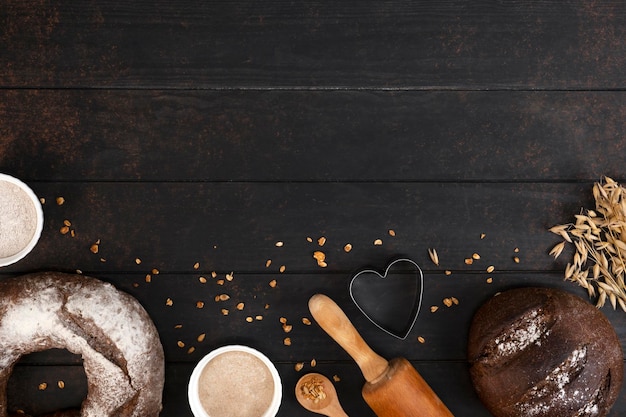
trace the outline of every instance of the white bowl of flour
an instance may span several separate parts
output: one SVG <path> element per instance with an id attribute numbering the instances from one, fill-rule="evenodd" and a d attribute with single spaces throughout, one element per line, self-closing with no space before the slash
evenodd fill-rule
<path id="1" fill-rule="evenodd" d="M 44 218 L 41 203 L 33 191 L 21 181 L 11 176 L 4 174 L 0 174 L 0 267 L 15 263 L 25 257 L 35 246 L 40 237 L 43 226 Z"/>
<path id="2" fill-rule="evenodd" d="M 282 385 L 280 377 L 276 369 L 270 360 L 260 352 L 250 347 L 239 345 L 227 345 L 210 352 L 197 364 L 190 378 L 188 389 L 188 395 L 190 407 L 195 417 L 274 417 L 277 413 L 281 403 L 282 395 Z"/>

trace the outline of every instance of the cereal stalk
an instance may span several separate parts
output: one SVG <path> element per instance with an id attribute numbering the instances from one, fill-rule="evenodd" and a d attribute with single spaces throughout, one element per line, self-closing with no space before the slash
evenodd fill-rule
<path id="1" fill-rule="evenodd" d="M 619 305 L 622 310 L 626 311 L 626 287 L 625 283 L 626 263 L 626 190 L 611 178 L 605 176 L 603 181 L 594 184 L 593 191 L 595 202 L 595 210 L 583 210 L 581 214 L 575 215 L 575 222 L 551 227 L 550 231 L 564 239 L 552 248 L 550 255 L 558 258 L 567 244 L 574 245 L 573 261 L 565 267 L 565 279 L 577 283 L 587 290 L 590 298 L 596 297 L 596 307 L 602 307 L 608 299 L 614 309 Z"/>

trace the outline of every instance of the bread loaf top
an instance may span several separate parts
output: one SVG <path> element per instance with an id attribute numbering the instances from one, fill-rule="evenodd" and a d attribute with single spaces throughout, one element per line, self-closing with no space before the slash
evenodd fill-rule
<path id="1" fill-rule="evenodd" d="M 623 377 L 623 353 L 615 331 L 606 317 L 596 308 L 581 298 L 564 291 L 545 288 L 521 288 L 507 291 L 493 297 L 478 310 L 473 319 L 468 340 L 468 358 L 471 364 L 470 372 L 475 389 L 485 405 L 496 417 L 537 416 L 605 416 L 618 396 Z"/>

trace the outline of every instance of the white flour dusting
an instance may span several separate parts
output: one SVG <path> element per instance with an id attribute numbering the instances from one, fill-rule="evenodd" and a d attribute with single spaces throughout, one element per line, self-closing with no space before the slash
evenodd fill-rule
<path id="1" fill-rule="evenodd" d="M 588 396 L 588 392 L 582 392 L 578 390 L 571 392 L 567 392 L 567 387 L 575 376 L 585 366 L 587 355 L 587 347 L 582 347 L 573 351 L 563 363 L 556 367 L 547 375 L 545 379 L 537 384 L 526 393 L 525 397 L 532 398 L 532 403 L 524 402 L 518 403 L 518 408 L 525 416 L 539 416 L 548 415 L 552 412 L 556 406 L 563 406 L 569 404 L 577 404 L 584 400 L 583 398 Z M 581 408 L 576 416 L 593 416 L 597 414 L 598 408 L 595 401 L 591 401 Z"/>
<path id="2" fill-rule="evenodd" d="M 523 350 L 530 345 L 534 343 L 541 345 L 540 338 L 544 332 L 547 336 L 545 323 L 537 310 L 533 310 L 528 316 L 523 319 L 521 323 L 516 324 L 515 328 L 511 332 L 507 332 L 500 337 L 494 340 L 500 355 L 507 356 Z"/>
<path id="3" fill-rule="evenodd" d="M 18 253 L 26 247 L 35 234 L 37 225 L 37 214 L 36 209 L 32 201 L 26 193 L 16 185 L 9 182 L 0 180 L 0 258 L 12 256 Z"/>

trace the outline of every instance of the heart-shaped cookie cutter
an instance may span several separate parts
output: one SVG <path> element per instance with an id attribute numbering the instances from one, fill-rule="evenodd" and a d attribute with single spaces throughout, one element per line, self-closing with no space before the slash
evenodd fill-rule
<path id="1" fill-rule="evenodd" d="M 407 338 L 415 324 L 421 307 L 423 295 L 424 280 L 422 271 L 418 264 L 407 258 L 397 258 L 388 264 L 383 274 L 373 269 L 364 269 L 354 274 L 350 282 L 349 291 L 351 299 L 365 317 L 377 327 L 392 336 L 402 340 Z M 373 300 L 370 304 L 375 304 L 380 307 L 380 297 L 385 297 L 384 288 L 383 292 L 374 294 L 363 294 L 362 291 L 356 296 L 358 282 L 369 276 L 369 279 L 378 279 L 373 287 L 389 284 L 380 280 L 388 280 L 392 270 L 402 264 L 409 264 L 411 271 L 407 271 L 405 267 L 401 272 L 395 272 L 391 275 L 407 274 L 407 272 L 414 272 L 416 277 L 415 282 L 410 282 L 416 287 L 413 295 L 407 293 L 403 287 L 398 287 L 397 291 L 404 291 L 404 296 L 411 296 L 411 309 L 401 310 L 405 305 L 392 305 L 391 308 L 396 310 L 394 312 L 389 307 L 381 313 L 377 307 L 373 307 L 367 303 Z M 389 323 L 394 320 L 381 320 L 380 314 L 384 315 L 390 312 L 393 316 L 398 313 L 402 316 L 406 316 L 406 324 L 401 328 L 397 328 Z M 364 300 L 364 298 L 369 298 L 369 300 Z M 400 285 L 403 283 L 396 283 Z"/>

